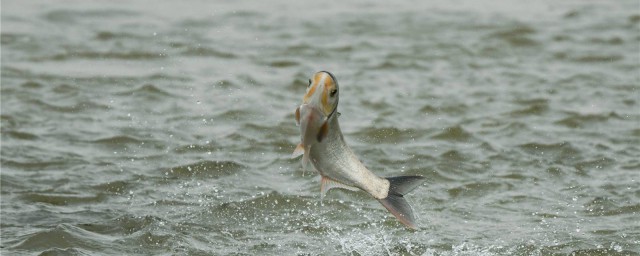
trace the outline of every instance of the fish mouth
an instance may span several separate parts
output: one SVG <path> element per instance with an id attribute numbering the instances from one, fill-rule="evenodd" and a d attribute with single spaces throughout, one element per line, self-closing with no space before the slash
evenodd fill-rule
<path id="1" fill-rule="evenodd" d="M 321 107 L 316 104 L 310 103 L 305 103 L 300 105 L 300 107 L 301 113 L 305 113 L 307 114 L 302 114 L 302 116 L 306 116 L 308 119 L 312 114 L 314 118 L 320 117 L 324 120 L 327 117 L 325 113 L 323 112 Z"/>
<path id="2" fill-rule="evenodd" d="M 305 103 L 300 105 L 301 110 L 306 108 L 307 109 L 311 110 L 312 111 L 308 114 L 313 114 L 320 115 L 322 120 L 326 121 L 332 118 L 337 112 L 337 107 L 334 107 L 333 109 L 328 115 L 324 112 L 322 107 L 312 103 Z"/>

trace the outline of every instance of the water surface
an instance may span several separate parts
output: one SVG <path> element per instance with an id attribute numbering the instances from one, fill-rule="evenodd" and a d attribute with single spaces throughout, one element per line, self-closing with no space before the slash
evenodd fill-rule
<path id="1" fill-rule="evenodd" d="M 538 1 L 534 2 L 488 1 L 405 1 L 391 4 L 362 1 L 175 2 L 135 1 L 122 2 L 66 1 L 2 1 L 1 134 L 1 254 L 122 255 L 299 255 L 567 255 L 638 255 L 640 250 L 640 4 L 636 1 Z M 340 120 L 347 142 L 371 170 L 382 176 L 418 174 L 428 179 L 408 197 L 418 218 L 418 231 L 407 230 L 377 202 L 361 192 L 333 190 L 320 202 L 318 175 L 302 171 L 300 161 L 288 158 L 300 139 L 293 114 L 303 95 L 309 77 L 318 70 L 332 70 L 341 85 Z"/>

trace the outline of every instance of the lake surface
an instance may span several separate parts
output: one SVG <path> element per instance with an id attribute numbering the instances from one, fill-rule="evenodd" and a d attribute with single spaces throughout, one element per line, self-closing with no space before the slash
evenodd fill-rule
<path id="1" fill-rule="evenodd" d="M 509 255 L 640 255 L 640 3 L 636 1 L 404 1 L 391 3 L 368 1 L 188 1 L 184 2 L 128 1 L 1 1 L 1 254 L 9 255 Z M 331 70 L 341 84 L 340 119 L 345 139 L 366 165 L 379 176 L 424 175 L 427 181 L 407 196 L 418 219 L 418 231 L 407 230 L 374 199 L 362 192 L 332 190 L 321 202 L 318 174 L 303 171 L 299 159 L 289 159 L 300 137 L 293 114 L 314 71 Z"/>

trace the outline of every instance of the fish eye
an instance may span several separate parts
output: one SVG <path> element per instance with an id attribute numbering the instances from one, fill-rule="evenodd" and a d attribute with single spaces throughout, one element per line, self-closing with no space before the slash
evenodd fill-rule
<path id="1" fill-rule="evenodd" d="M 309 82 L 308 87 L 311 86 L 312 82 L 312 80 L 310 79 L 307 81 Z"/>
<path id="2" fill-rule="evenodd" d="M 333 89 L 332 91 L 331 89 L 330 96 L 333 97 L 334 97 L 337 92 L 337 89 Z"/>

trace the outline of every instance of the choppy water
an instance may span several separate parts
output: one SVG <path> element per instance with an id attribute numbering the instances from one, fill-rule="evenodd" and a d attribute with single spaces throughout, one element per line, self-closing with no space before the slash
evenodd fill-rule
<path id="1" fill-rule="evenodd" d="M 640 2 L 636 1 L 470 1 L 400 2 L 346 1 L 180 2 L 2 1 L 1 133 L 1 254 L 90 255 L 100 254 L 253 255 L 340 254 L 381 255 L 639 255 L 640 249 Z M 302 171 L 300 161 L 288 159 L 299 139 L 292 113 L 303 95 L 308 77 L 318 70 L 332 70 L 341 84 L 341 125 L 347 141 L 368 167 L 380 175 L 419 174 L 427 177 L 427 182 L 408 196 L 418 217 L 419 231 L 408 231 L 380 205 L 363 193 L 334 190 L 320 203 L 318 175 Z"/>

